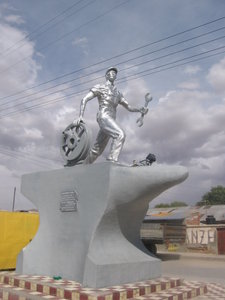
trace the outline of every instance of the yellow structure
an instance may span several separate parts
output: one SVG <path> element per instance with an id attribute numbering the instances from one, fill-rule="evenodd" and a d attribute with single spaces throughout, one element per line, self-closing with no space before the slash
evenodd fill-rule
<path id="1" fill-rule="evenodd" d="M 32 240 L 36 233 L 38 229 L 39 225 L 39 214 L 34 212 L 16 212 L 0 211 L 0 270 L 9 269 L 14 269 L 16 266 L 16 262 L 17 256 L 22 249 Z"/>

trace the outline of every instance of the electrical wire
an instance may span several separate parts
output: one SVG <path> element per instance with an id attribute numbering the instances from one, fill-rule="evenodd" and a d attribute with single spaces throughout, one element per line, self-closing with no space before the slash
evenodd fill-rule
<path id="1" fill-rule="evenodd" d="M 200 46 L 207 44 L 210 42 L 216 41 L 225 38 L 225 36 L 221 36 L 221 37 L 216 38 L 209 41 L 205 42 L 192 46 L 170 53 L 154 58 L 150 60 L 145 61 L 128 67 L 122 70 L 127 70 L 141 65 L 145 65 L 151 62 L 173 55 L 183 52 L 187 50 L 193 49 Z M 127 62 L 131 61 L 129 60 L 125 61 Z M 144 56 L 143 54 L 142 58 Z M 198 53 L 197 55 L 199 55 Z"/>
<path id="2" fill-rule="evenodd" d="M 60 164 L 62 162 L 58 160 L 58 161 L 35 156 L 32 155 L 18 150 L 15 151 L 15 150 L 8 149 L 4 147 L 1 146 L 0 149 L 0 153 L 11 158 L 19 160 L 23 159 L 31 161 L 35 164 L 42 168 L 45 167 L 45 168 L 48 167 L 48 168 L 52 167 L 52 163 L 56 164 L 56 166 Z"/>
<path id="3" fill-rule="evenodd" d="M 25 92 L 41 86 L 57 80 L 74 74 L 99 65 L 100 64 L 107 62 L 111 60 L 131 53 L 140 50 L 144 48 L 161 42 L 183 34 L 200 28 L 225 19 L 225 16 L 218 18 L 208 22 L 195 26 L 180 32 L 174 34 L 146 44 L 130 50 L 119 54 L 114 56 L 97 62 L 93 64 L 87 66 L 59 76 L 44 82 L 38 84 L 31 87 L 15 93 L 0 98 L 0 100 L 3 100 Z"/>
<path id="4" fill-rule="evenodd" d="M 210 52 L 225 48 L 225 46 L 223 46 L 215 49 L 213 49 L 203 52 L 199 54 L 192 55 L 192 56 L 181 59 L 165 64 L 133 74 L 120 79 L 118 82 L 119 84 L 124 82 L 128 82 L 135 79 L 141 78 L 147 76 L 164 71 L 172 69 L 179 66 L 183 66 L 183 65 L 209 58 L 217 55 L 224 54 L 225 50 L 220 52 L 205 56 L 206 57 L 199 58 L 185 62 L 186 63 L 179 64 L 172 66 L 156 71 L 155 70 L 159 68 L 163 68 L 165 66 L 186 60 L 203 54 L 210 53 Z M 24 109 L 11 112 L 0 116 L 0 119 L 4 119 L 6 117 L 29 111 L 38 108 L 50 105 L 57 102 L 61 101 L 72 96 L 85 94 L 86 90 L 87 89 L 76 92 L 74 92 L 68 95 L 57 98 L 53 100 L 45 101 L 47 102 L 37 104 Z M 138 76 L 136 78 L 130 79 L 126 79 L 134 76 Z M 148 73 L 144 74 L 142 74 L 151 70 L 153 70 L 153 72 Z"/>
<path id="5" fill-rule="evenodd" d="M 43 50 L 48 48 L 59 41 L 60 41 L 69 35 L 82 28 L 94 22 L 108 14 L 114 10 L 120 7 L 130 1 L 131 0 L 127 0 L 115 6 L 101 14 L 94 18 L 82 24 L 71 31 L 66 33 L 54 40 L 50 42 L 44 46 L 37 50 L 39 51 L 39 52 Z M 1 74 L 7 71 L 13 67 L 30 58 L 32 56 L 30 55 L 29 55 L 25 57 L 1 71 L 0 70 L 0 74 Z"/>
<path id="6" fill-rule="evenodd" d="M 0 53 L 0 55 L 4 55 L 6 52 L 8 53 L 9 50 L 13 48 L 17 45 L 24 41 L 28 38 L 32 37 L 33 36 L 35 32 L 37 32 L 44 27 L 64 14 L 68 11 L 69 11 L 76 6 L 81 2 L 84 0 L 79 0 L 74 4 L 52 18 L 40 26 L 39 26 L 33 30 L 23 38 L 19 40 L 5 50 L 4 52 Z M 54 26 L 55 26 L 64 21 L 66 19 L 64 18 L 51 26 L 44 31 L 38 34 L 39 37 L 39 35 L 44 33 Z M 21 46 L 18 47 L 12 51 L 9 52 L 10 53 L 14 52 L 16 50 L 20 47 L 23 47 Z M 68 16 L 71 16 L 75 13 L 73 13 Z M 67 15 L 66 18 L 68 17 Z"/>
<path id="7" fill-rule="evenodd" d="M 209 53 L 216 50 L 223 49 L 225 48 L 225 46 L 223 47 L 221 47 L 207 51 L 204 52 L 199 54 L 193 55 L 192 56 L 181 59 L 165 64 L 149 69 L 121 78 L 118 82 L 119 83 L 125 82 L 126 81 L 130 81 L 126 79 L 137 75 L 139 75 L 137 78 L 136 76 L 135 79 L 146 76 L 152 74 L 157 73 L 162 71 L 155 71 L 148 74 L 143 74 L 143 73 L 144 73 L 150 70 L 155 70 L 166 66 L 169 65 L 185 60 L 204 54 Z M 55 103 L 61 101 L 66 98 L 72 96 L 76 95 L 83 94 L 86 92 L 86 89 L 78 92 L 74 92 L 68 95 L 56 98 L 57 99 L 50 100 L 46 102 L 46 101 L 42 103 L 37 104 L 23 110 L 22 111 L 18 110 L 19 114 L 21 112 L 25 112 L 39 107 Z M 187 62 L 183 64 L 179 64 L 175 67 L 179 66 L 192 62 L 194 62 L 210 57 L 220 54 L 224 53 L 224 51 L 219 53 L 218 53 L 204 57 L 203 58 L 190 61 Z M 10 115 L 18 112 L 16 110 L 15 112 L 11 112 L 7 114 L 6 114 L 2 116 Z M 163 71 L 168 70 L 174 68 L 174 66 L 161 70 Z M 141 74 L 142 74 L 144 75 L 139 76 Z M 1 115 L 0 118 L 1 120 Z"/>
<path id="8" fill-rule="evenodd" d="M 157 71 L 155 71 L 141 75 L 139 74 L 143 73 L 141 72 L 122 78 L 124 79 L 119 82 L 119 83 L 123 83 L 127 81 L 127 77 L 129 77 L 128 82 L 132 80 L 136 80 L 136 79 L 145 77 L 153 74 L 160 73 L 160 72 L 170 70 L 175 68 L 178 67 L 194 62 L 198 62 L 198 61 L 202 60 L 219 55 L 224 54 L 225 54 L 225 49 L 224 51 L 220 51 L 220 52 L 205 56 L 205 57 L 200 58 L 191 60 L 183 63 L 177 64 L 176 64 L 173 66 L 167 67 L 167 68 L 163 68 L 166 65 L 164 65 L 158 66 L 151 69 L 152 70 L 154 70 L 158 68 L 162 68 L 164 69 L 161 69 Z M 188 59 L 189 58 L 185 58 L 185 59 L 178 60 L 177 62 L 180 61 Z M 136 75 L 138 75 L 138 76 L 134 78 L 130 78 L 131 77 Z M 171 62 L 171 63 L 166 64 L 169 65 L 176 62 Z M 225 46 L 219 48 L 222 48 L 220 49 L 225 48 Z M 145 70 L 144 72 L 146 72 L 150 70 Z M 199 55 L 198 53 L 197 55 L 193 55 L 195 56 Z M 217 51 L 219 49 L 218 47 Z M 207 52 L 209 52 L 208 50 Z"/>
<path id="9" fill-rule="evenodd" d="M 225 36 L 222 36 L 217 38 L 188 47 L 175 51 L 166 54 L 140 63 L 136 64 L 133 65 L 120 70 L 121 72 L 124 71 L 128 70 L 132 68 L 136 68 L 138 66 L 145 65 L 151 62 L 162 59 L 162 58 L 166 58 L 173 55 L 204 45 L 208 44 L 208 43 L 216 41 L 225 38 Z M 62 92 L 72 88 L 80 86 L 94 81 L 103 77 L 101 76 L 96 78 L 73 85 L 68 88 L 68 87 L 49 93 L 34 99 L 24 101 L 20 103 L 16 104 L 14 104 L 13 109 L 24 104 L 30 103 L 46 97 L 49 96 L 53 95 L 56 93 Z M 155 50 L 151 52 L 137 57 L 136 58 L 127 60 L 117 64 L 117 66 L 121 64 L 129 62 L 133 60 L 153 53 L 158 50 Z M 2 112 L 11 109 L 11 107 L 4 107 L 6 108 L 1 108 L 0 112 Z M 200 55 L 202 55 L 201 52 Z"/>
<path id="10" fill-rule="evenodd" d="M 185 40 L 163 47 L 153 51 L 148 52 L 142 55 L 137 56 L 128 60 L 123 61 L 119 63 L 117 63 L 117 66 L 131 61 L 140 58 L 147 56 L 172 47 L 183 44 L 183 43 L 188 42 L 201 37 L 217 32 L 221 30 L 225 29 L 225 27 L 221 27 L 221 28 L 216 29 L 199 35 Z M 34 92 L 25 96 L 22 96 L 13 100 L 14 103 L 18 101 L 19 100 L 24 99 L 43 92 L 60 86 L 65 84 L 70 83 L 89 76 L 102 71 L 106 68 L 102 68 L 92 72 L 75 78 L 70 80 L 65 81 L 59 84 L 43 89 L 44 90 Z M 0 104 L 0 107 L 4 106 L 11 103 L 11 100 Z M 53 92 L 52 94 L 56 93 L 60 91 L 66 90 L 68 88 L 65 88 L 65 89 Z M 196 47 L 203 44 L 197 44 L 199 45 L 195 45 L 192 47 Z M 205 42 L 206 43 L 210 42 L 215 40 L 213 40 Z M 186 49 L 190 49 L 186 47 L 183 51 Z M 119 71 L 123 71 L 125 69 L 123 69 Z M 73 87 L 77 86 L 76 84 L 75 86 L 71 86 Z M 46 96 L 47 96 L 51 94 L 47 94 Z M 174 52 L 174 54 L 176 53 L 178 52 Z M 99 79 L 100 77 L 96 78 Z M 68 89 L 71 88 L 70 86 Z M 171 54 L 170 54 L 168 55 L 173 55 Z"/>

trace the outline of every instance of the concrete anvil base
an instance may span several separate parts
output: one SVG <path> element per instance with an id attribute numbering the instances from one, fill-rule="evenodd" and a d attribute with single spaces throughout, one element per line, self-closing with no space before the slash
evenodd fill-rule
<path id="1" fill-rule="evenodd" d="M 151 200 L 167 189 L 183 181 L 189 175 L 184 167 L 159 165 L 138 167 L 130 167 L 106 162 L 89 165 L 79 165 L 54 171 L 29 174 L 22 177 L 22 193 L 36 205 L 40 214 L 40 227 L 32 242 L 19 254 L 17 264 L 17 272 L 24 274 L 58 276 L 80 282 L 83 286 L 94 287 L 103 287 L 155 278 L 161 276 L 161 262 L 147 251 L 140 240 L 140 228 Z"/>

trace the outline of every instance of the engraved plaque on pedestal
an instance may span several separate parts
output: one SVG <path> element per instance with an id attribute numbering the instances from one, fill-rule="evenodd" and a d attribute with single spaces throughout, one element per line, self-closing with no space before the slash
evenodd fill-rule
<path id="1" fill-rule="evenodd" d="M 61 192 L 60 210 L 62 212 L 70 212 L 77 211 L 77 208 L 78 196 L 76 192 L 77 191 L 64 191 L 66 192 Z"/>

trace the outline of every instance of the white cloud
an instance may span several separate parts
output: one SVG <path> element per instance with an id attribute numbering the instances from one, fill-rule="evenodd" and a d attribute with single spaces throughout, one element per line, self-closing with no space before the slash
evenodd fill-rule
<path id="1" fill-rule="evenodd" d="M 21 16 L 17 15 L 9 15 L 4 18 L 6 22 L 19 25 L 22 24 L 26 23 L 25 22 L 22 18 Z"/>
<path id="2" fill-rule="evenodd" d="M 76 38 L 72 43 L 73 47 L 74 46 L 80 47 L 83 51 L 84 54 L 87 55 L 89 54 L 88 39 L 85 37 L 79 37 L 81 38 Z"/>
<path id="3" fill-rule="evenodd" d="M 35 128 L 30 128 L 32 129 L 25 128 L 25 134 L 27 138 L 30 137 L 28 138 L 37 139 L 41 139 L 42 137 L 42 133 L 39 129 Z"/>
<path id="4" fill-rule="evenodd" d="M 199 88 L 200 86 L 197 80 L 193 80 L 189 81 L 186 81 L 182 82 L 177 86 L 180 88 L 191 90 L 194 90 Z"/>
<path id="5" fill-rule="evenodd" d="M 184 73 L 189 75 L 193 75 L 197 74 L 201 69 L 200 66 L 196 65 L 189 65 L 184 68 Z"/>
<path id="6" fill-rule="evenodd" d="M 25 34 L 20 30 L 7 24 L 1 23 L 0 26 L 0 35 L 1 37 L 0 52 L 2 55 L 0 57 L 0 68 L 1 72 L 0 87 L 0 96 L 3 97 L 25 89 L 31 85 L 33 85 L 37 77 L 37 74 L 39 67 L 32 57 L 34 53 L 34 44 L 25 39 L 23 42 L 23 46 L 15 51 L 11 47 L 20 40 L 25 38 Z M 24 57 L 29 57 L 31 58 L 21 61 Z M 9 47 L 11 49 L 8 51 Z M 22 61 L 19 63 L 17 62 Z"/>
<path id="7" fill-rule="evenodd" d="M 167 92 L 165 96 L 160 98 L 159 99 L 159 103 L 162 103 L 168 101 L 168 100 L 172 95 L 176 93 L 176 90 L 172 90 L 172 91 Z"/>
<path id="8" fill-rule="evenodd" d="M 133 159 L 142 160 L 150 151 L 156 155 L 158 163 L 182 164 L 188 167 L 190 173 L 189 180 L 165 193 L 164 197 L 171 200 L 184 200 L 188 199 L 198 201 L 202 192 L 210 189 L 212 185 L 222 182 L 224 174 L 225 151 L 224 138 L 225 119 L 224 110 L 225 103 L 209 92 L 208 82 L 203 83 L 202 75 L 206 64 L 192 65 L 163 73 L 158 73 L 150 78 L 131 80 L 118 87 L 131 105 L 141 107 L 144 103 L 144 94 L 150 90 L 153 94 L 153 100 L 149 107 L 149 113 L 145 117 L 143 127 L 138 128 L 136 121 L 140 114 L 127 112 L 123 107 L 118 107 L 118 114 L 117 121 L 126 133 L 127 137 L 120 159 L 121 162 L 132 163 Z M 138 5 L 138 10 L 125 7 L 109 18 L 84 29 L 83 36 L 79 36 L 74 40 L 66 39 L 59 43 L 51 51 L 35 52 L 36 45 L 27 39 L 24 40 L 25 45 L 9 55 L 1 56 L 0 61 L 0 72 L 14 64 L 15 66 L 1 74 L 0 83 L 0 98 L 28 88 L 41 82 L 92 64 L 96 62 L 134 48 L 145 43 L 156 40 L 161 33 L 166 36 L 173 31 L 173 27 L 188 28 L 190 24 L 190 16 L 186 19 L 188 3 L 184 7 L 178 0 L 176 4 L 180 5 L 180 11 L 186 18 L 180 18 L 178 23 L 171 23 L 167 17 L 174 19 L 172 15 L 174 5 L 168 4 L 169 10 L 164 10 L 165 15 L 164 22 L 159 22 L 157 26 L 147 26 L 150 24 L 155 25 L 158 20 L 150 0 L 142 5 Z M 36 109 L 1 119 L 0 136 L 1 143 L 4 148 L 0 157 L 0 177 L 3 184 L 8 184 L 8 195 L 1 193 L 1 197 L 5 199 L 10 203 L 14 185 L 20 184 L 20 175 L 25 173 L 62 167 L 62 163 L 59 148 L 61 133 L 79 114 L 79 107 L 82 95 L 77 95 L 58 102 L 51 106 L 44 106 L 42 110 Z M 42 25 L 50 12 L 46 11 L 46 15 L 41 15 L 43 7 L 37 4 L 33 10 L 23 0 L 19 6 L 14 0 L 15 10 L 6 11 L 5 15 L 9 14 L 7 23 L 0 22 L 0 54 L 26 36 L 28 33 L 15 27 L 23 20 L 17 15 L 21 10 L 29 28 L 36 28 L 38 19 Z M 45 42 L 54 38 L 54 34 L 59 36 L 64 32 L 74 29 L 79 19 L 72 21 L 65 18 L 65 27 L 57 27 L 51 32 L 46 32 L 46 36 L 36 39 L 37 49 L 41 49 Z M 95 118 L 98 110 L 98 100 L 94 99 L 88 103 L 85 113 L 88 128 L 93 132 L 93 143 L 99 128 Z M 224 77 L 216 71 L 223 72 L 223 63 L 219 62 L 210 71 L 208 79 L 218 91 L 223 90 Z M 44 97 L 37 102 L 29 102 L 20 106 L 25 109 L 36 103 L 43 103 L 65 95 L 65 92 L 55 90 L 55 95 Z M 84 14 L 86 19 L 93 18 L 94 13 L 99 13 L 98 5 L 88 14 Z M 43 62 L 42 78 L 38 77 L 39 66 L 34 58 Z M 102 66 L 90 67 L 82 75 L 96 70 Z M 13 110 L 18 102 L 12 100 L 8 105 Z M 131 68 L 125 71 L 125 75 L 129 75 L 137 69 Z M 131 11 L 137 22 L 129 23 Z M 97 82 L 88 82 L 86 91 Z M 86 81 L 95 77 L 94 74 L 81 80 Z M 108 148 L 105 153 L 98 161 L 102 161 L 108 153 Z M 0 5 L 1 20 L 5 20 L 3 12 Z M 30 59 L 16 63 L 29 55 Z M 104 82 L 104 72 L 100 72 L 103 80 L 98 83 Z M 161 12 L 161 4 L 155 6 Z M 218 65 L 220 67 L 212 74 L 214 68 Z M 44 54 L 45 62 L 40 58 Z M 63 64 L 62 57 L 67 58 Z M 193 12 L 190 5 L 192 19 Z M 216 10 L 215 5 L 210 7 Z M 198 12 L 202 11 L 201 5 Z M 143 70 L 139 65 L 138 70 Z M 166 27 L 169 23 L 172 27 Z M 44 96 L 44 92 L 38 96 Z M 32 99 L 38 98 L 34 95 Z M 105 41 L 99 43 L 95 41 Z M 119 77 L 124 76 L 119 73 Z"/>
<path id="9" fill-rule="evenodd" d="M 211 187 L 220 184 L 224 184 L 225 146 L 225 100 L 215 105 L 215 100 L 211 94 L 194 91 L 172 91 L 174 92 L 165 96 L 166 101 L 160 103 L 146 119 L 149 129 L 149 144 L 153 153 L 155 154 L 159 162 L 185 165 L 189 171 L 189 179 L 176 188 L 168 192 L 157 200 L 161 202 L 168 200 L 184 200 L 188 203 L 194 203 L 202 199 L 203 191 L 210 190 Z M 205 101 L 210 99 L 214 106 L 210 107 L 205 105 Z M 144 141 L 144 132 L 142 136 Z"/>
<path id="10" fill-rule="evenodd" d="M 59 124 L 53 115 L 55 108 L 48 112 L 44 110 L 29 111 L 26 113 L 9 116 L 1 119 L 0 138 L 1 142 L 0 153 L 0 176 L 2 184 L 6 183 L 7 189 L 2 190 L 1 197 L 4 204 L 2 208 L 7 207 L 8 200 L 11 196 L 10 188 L 17 186 L 19 191 L 20 179 L 21 174 L 51 168 L 60 166 L 60 158 L 56 131 Z M 4 97 L 26 89 L 33 85 L 37 84 L 37 78 L 39 66 L 33 58 L 35 53 L 34 44 L 25 38 L 25 33 L 17 28 L 5 23 L 0 23 L 0 30 L 1 39 L 0 48 L 0 53 L 2 53 L 0 60 L 0 70 L 2 74 L 0 78 L 0 84 L 1 110 L 0 117 L 12 111 L 26 109 L 37 103 L 48 101 L 65 94 L 58 92 L 53 96 L 48 96 L 33 102 L 31 102 L 46 93 L 42 93 L 26 98 L 30 94 L 35 91 L 30 90 L 23 94 L 18 94 L 19 97 L 24 96 L 24 98 L 18 101 L 16 97 L 4 98 Z M 23 46 L 15 51 L 6 52 L 6 50 L 16 43 L 23 38 Z M 28 202 L 21 197 L 21 205 Z M 17 62 L 30 55 L 30 58 L 24 60 L 17 64 Z M 13 68 L 7 69 L 14 64 Z M 59 159 L 58 163 L 53 161 Z M 62 128 L 65 126 L 61 124 Z"/>
<path id="11" fill-rule="evenodd" d="M 149 125 L 152 129 L 153 146 L 161 156 L 163 160 L 168 160 L 172 162 L 180 161 L 187 162 L 194 156 L 196 155 L 196 149 L 203 146 L 208 139 L 222 130 L 219 118 L 213 118 L 212 112 L 207 109 L 204 104 L 210 97 L 209 94 L 201 92 L 183 91 L 178 91 L 170 96 L 166 102 L 160 104 L 153 112 L 152 120 L 149 119 Z M 221 104 L 221 111 L 224 116 L 225 114 L 225 105 Z M 216 116 L 218 112 L 216 110 L 213 115 Z M 198 155 L 200 156 L 204 154 L 203 153 Z"/>
<path id="12" fill-rule="evenodd" d="M 211 67 L 207 76 L 207 78 L 209 82 L 215 90 L 217 93 L 221 93 L 224 94 L 225 92 L 225 58 L 223 58 L 220 62 L 215 64 Z"/>
<path id="13" fill-rule="evenodd" d="M 75 108 L 71 106 L 65 105 L 63 105 L 59 110 L 57 113 L 57 121 L 60 122 L 66 118 L 68 118 L 68 115 L 71 114 L 75 114 Z"/>
<path id="14" fill-rule="evenodd" d="M 88 41 L 86 37 L 83 37 L 75 39 L 72 43 L 74 45 L 79 45 L 84 46 L 82 45 L 87 45 Z"/>

